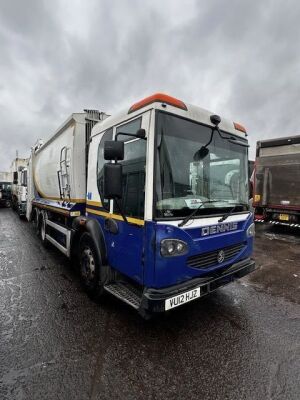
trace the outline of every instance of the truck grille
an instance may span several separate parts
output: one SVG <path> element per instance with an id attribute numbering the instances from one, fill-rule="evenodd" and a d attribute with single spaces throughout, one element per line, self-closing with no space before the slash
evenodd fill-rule
<path id="1" fill-rule="evenodd" d="M 244 249 L 247 243 L 238 243 L 240 244 L 233 245 L 215 250 L 210 252 L 202 253 L 197 255 L 191 256 L 187 259 L 188 266 L 195 268 L 206 268 L 218 264 L 218 260 L 217 259 L 219 251 L 223 250 L 225 254 L 224 261 L 222 262 L 226 262 L 234 257 Z"/>

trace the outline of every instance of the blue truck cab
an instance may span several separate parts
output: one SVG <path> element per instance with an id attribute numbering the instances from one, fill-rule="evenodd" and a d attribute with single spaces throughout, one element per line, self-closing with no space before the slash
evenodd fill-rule
<path id="1" fill-rule="evenodd" d="M 248 202 L 248 146 L 246 130 L 242 125 L 229 121 L 199 107 L 187 104 L 168 95 L 157 93 L 136 103 L 121 113 L 96 124 L 92 130 L 87 161 L 87 183 L 85 212 L 73 220 L 71 240 L 79 263 L 82 281 L 89 294 L 97 299 L 107 291 L 138 310 L 144 317 L 151 313 L 164 312 L 201 297 L 255 270 L 255 263 L 252 258 L 254 229 L 253 218 Z"/>

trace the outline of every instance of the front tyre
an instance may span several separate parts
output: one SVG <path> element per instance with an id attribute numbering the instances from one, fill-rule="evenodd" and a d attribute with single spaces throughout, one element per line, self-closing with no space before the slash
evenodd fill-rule
<path id="1" fill-rule="evenodd" d="M 79 254 L 80 272 L 80 276 L 81 282 L 85 290 L 88 294 L 93 300 L 98 301 L 103 297 L 104 293 L 103 284 L 101 281 L 101 275 L 100 273 L 101 263 L 91 236 L 89 233 L 84 233 L 81 237 L 79 245 Z"/>

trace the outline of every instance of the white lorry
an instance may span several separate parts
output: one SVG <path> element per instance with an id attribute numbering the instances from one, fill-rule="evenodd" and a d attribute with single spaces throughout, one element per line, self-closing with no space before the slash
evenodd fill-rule
<path id="1" fill-rule="evenodd" d="M 51 243 L 78 265 L 83 285 L 92 298 L 98 299 L 106 293 L 112 294 L 136 309 L 145 317 L 154 312 L 163 312 L 205 295 L 230 282 L 247 274 L 255 269 L 255 264 L 251 257 L 253 244 L 254 226 L 248 202 L 248 146 L 245 128 L 239 124 L 219 117 L 199 107 L 188 104 L 168 95 L 157 93 L 138 102 L 112 117 L 94 110 L 73 114 L 44 144 L 39 143 L 33 148 L 28 166 L 27 218 L 34 221 L 43 244 Z"/>
<path id="2" fill-rule="evenodd" d="M 25 216 L 26 212 L 27 185 L 27 169 L 28 159 L 24 158 L 20 158 L 16 157 L 12 162 L 11 167 L 11 172 L 13 176 L 12 193 L 12 208 L 18 213 L 20 217 Z"/>
<path id="3" fill-rule="evenodd" d="M 12 174 L 9 172 L 0 172 L 0 206 L 10 207 L 11 203 L 11 196 L 12 178 Z"/>

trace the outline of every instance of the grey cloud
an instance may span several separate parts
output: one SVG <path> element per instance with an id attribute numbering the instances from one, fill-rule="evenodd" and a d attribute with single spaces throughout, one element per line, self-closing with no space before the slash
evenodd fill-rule
<path id="1" fill-rule="evenodd" d="M 300 9 L 299 3 L 274 1 L 233 1 L 229 2 L 211 1 L 107 1 L 28 1 L 24 2 L 11 0 L 0 4 L 0 44 L 1 52 L 0 75 L 0 170 L 8 168 L 17 148 L 22 156 L 28 155 L 30 146 L 40 137 L 46 137 L 72 112 L 88 107 L 99 108 L 110 113 L 154 91 L 161 90 L 247 125 L 251 144 L 251 156 L 254 157 L 255 140 L 262 138 L 299 133 L 297 120 L 299 101 L 299 70 L 300 56 L 297 51 L 300 29 L 297 19 Z"/>

